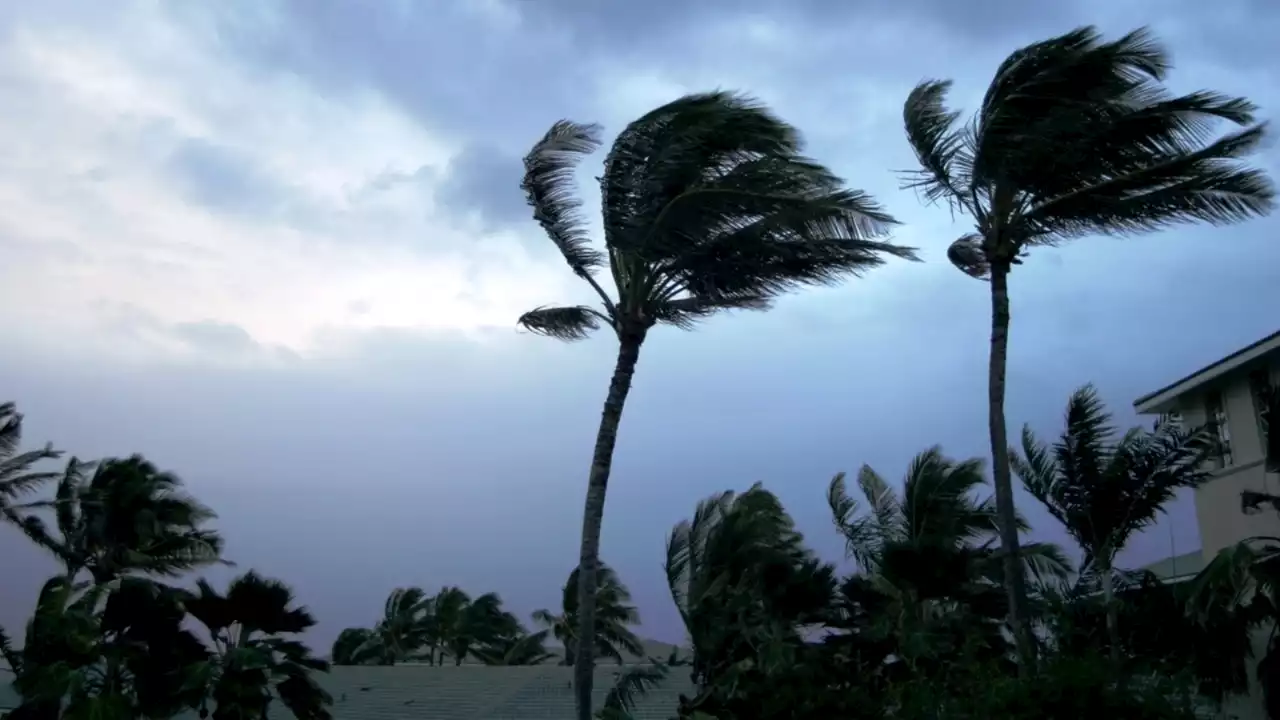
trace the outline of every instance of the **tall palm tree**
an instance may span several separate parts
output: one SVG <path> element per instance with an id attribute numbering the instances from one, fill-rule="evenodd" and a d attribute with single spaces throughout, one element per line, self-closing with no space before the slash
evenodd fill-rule
<path id="1" fill-rule="evenodd" d="M 56 480 L 60 475 L 55 472 L 33 470 L 34 466 L 43 461 L 59 458 L 62 453 L 53 449 L 51 444 L 36 450 L 20 452 L 23 416 L 17 412 L 15 403 L 10 402 L 0 403 L 0 513 L 7 520 L 21 526 L 25 522 L 17 511 L 34 506 L 30 504 L 15 505 L 14 501 L 47 483 Z"/>
<path id="2" fill-rule="evenodd" d="M 1025 587 L 1014 566 L 1018 541 L 1004 412 L 1006 355 L 1010 317 L 1007 276 L 1030 248 L 1059 244 L 1088 235 L 1126 236 L 1187 222 L 1232 223 L 1270 212 L 1275 192 L 1264 172 L 1245 167 L 1241 160 L 1257 148 L 1265 128 L 1255 123 L 1253 103 L 1205 90 L 1174 97 L 1163 88 L 1170 57 L 1145 28 L 1106 43 L 1095 28 L 1085 27 L 1015 50 L 998 68 L 976 116 L 964 125 L 945 103 L 950 81 L 932 80 L 920 83 L 908 96 L 903 111 L 907 136 L 921 167 L 909 183 L 930 202 L 943 201 L 973 218 L 975 228 L 950 246 L 947 257 L 959 268 L 974 277 L 991 280 L 992 323 L 989 371 L 989 429 L 995 487 L 1007 568 L 1010 619 L 1026 666 L 1034 650 L 1025 621 Z M 1244 129 L 1218 137 L 1213 132 L 1220 119 Z"/>
<path id="3" fill-rule="evenodd" d="M 603 325 L 609 327 L 618 340 L 618 352 L 596 439 L 588 480 L 580 551 L 582 624 L 574 674 L 578 720 L 591 720 L 594 614 L 588 599 L 594 591 L 605 497 L 619 425 L 641 348 L 651 329 L 660 323 L 686 329 L 723 309 L 766 309 L 773 298 L 804 285 L 831 283 L 880 265 L 886 256 L 914 257 L 912 251 L 880 240 L 893 222 L 865 193 L 844 188 L 842 181 L 824 167 L 802 156 L 799 133 L 754 100 L 722 91 L 687 96 L 649 112 L 623 129 L 607 156 L 601 181 L 604 252 L 591 247 L 572 182 L 577 161 L 601 147 L 599 126 L 558 121 L 526 156 L 523 187 L 536 219 L 576 275 L 589 285 L 601 306 L 540 307 L 523 315 L 518 322 L 533 332 L 565 340 L 579 340 Z M 615 288 L 611 296 L 597 276 L 606 268 Z"/>
<path id="4" fill-rule="evenodd" d="M 1060 522 L 1084 552 L 1083 569 L 1097 576 L 1107 608 L 1106 621 L 1111 657 L 1117 664 L 1120 659 L 1119 611 L 1114 598 L 1114 559 L 1133 535 L 1152 525 L 1180 489 L 1197 487 L 1211 478 L 1203 462 L 1213 442 L 1206 429 L 1185 430 L 1174 423 L 1163 423 L 1153 431 L 1135 427 L 1120 435 L 1093 385 L 1086 385 L 1074 392 L 1068 401 L 1063 432 L 1052 446 L 1040 441 L 1028 425 L 1023 428 L 1021 455 L 1011 450 L 1012 467 L 1026 489 Z"/>
<path id="5" fill-rule="evenodd" d="M 231 581 L 225 596 L 202 579 L 196 590 L 183 601 L 187 611 L 207 629 L 213 647 L 211 656 L 198 676 L 214 706 L 212 717 L 216 720 L 265 717 L 274 693 L 298 720 L 329 720 L 332 698 L 315 682 L 314 673 L 328 672 L 329 664 L 312 656 L 306 645 L 293 638 L 314 626 L 316 622 L 305 608 L 294 606 L 293 592 L 284 584 L 251 571 Z"/>
<path id="6" fill-rule="evenodd" d="M 87 572 L 100 585 L 126 574 L 135 573 L 173 577 L 193 569 L 215 563 L 231 564 L 221 559 L 223 541 L 219 533 L 203 526 L 217 516 L 182 489 L 182 481 L 174 474 L 161 471 L 138 454 L 124 459 L 107 459 L 94 464 L 72 458 L 59 478 L 53 505 L 57 533 L 50 533 L 42 518 L 30 514 L 22 518 L 20 526 L 30 539 L 53 553 L 64 564 L 68 578 L 73 580 L 82 572 Z"/>
<path id="7" fill-rule="evenodd" d="M 864 619 L 874 623 L 871 634 L 893 639 L 896 656 L 913 663 L 922 652 L 938 658 L 945 644 L 938 639 L 965 625 L 963 640 L 971 642 L 977 635 L 967 630 L 986 629 L 981 638 L 995 658 L 1003 651 L 1004 640 L 994 618 L 1007 615 L 1007 608 L 991 596 L 999 597 L 1004 575 L 1003 549 L 996 550 L 999 525 L 993 500 L 973 494 L 986 483 L 981 459 L 955 461 L 935 446 L 917 455 L 908 467 L 900 497 L 870 466 L 862 466 L 857 479 L 867 509 L 848 494 L 843 474 L 832 479 L 827 493 L 835 525 L 845 540 L 847 553 L 857 563 L 859 572 L 841 588 L 847 614 L 859 615 L 871 607 L 875 611 Z M 1039 578 L 1064 578 L 1072 570 L 1059 547 L 1050 543 L 1027 543 L 1019 547 L 1018 573 Z M 1018 529 L 1027 530 L 1026 522 L 1018 518 Z M 957 616 L 960 606 L 969 609 Z"/>
<path id="8" fill-rule="evenodd" d="M 591 598 L 596 619 L 590 644 L 594 655 L 614 659 L 620 666 L 628 656 L 643 656 L 644 645 L 630 628 L 640 622 L 638 611 L 631 603 L 631 594 L 613 569 L 601 561 L 597 575 L 597 587 Z M 582 644 L 579 638 L 581 607 L 578 591 L 580 579 L 579 570 L 575 568 L 568 577 L 562 591 L 561 611 L 557 613 L 544 609 L 536 610 L 532 616 L 535 623 L 547 629 L 563 645 L 565 665 L 575 665 Z"/>

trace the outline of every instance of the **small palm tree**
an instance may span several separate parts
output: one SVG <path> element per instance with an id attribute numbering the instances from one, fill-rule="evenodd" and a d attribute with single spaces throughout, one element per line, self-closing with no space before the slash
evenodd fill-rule
<path id="1" fill-rule="evenodd" d="M 42 518 L 30 515 L 21 518 L 21 527 L 28 537 L 55 555 L 65 565 L 67 577 L 73 580 L 82 572 L 88 572 L 98 585 L 131 573 L 173 577 L 202 566 L 226 562 L 220 558 L 224 541 L 218 533 L 203 526 L 216 517 L 214 513 L 182 490 L 182 481 L 174 474 L 161 471 L 138 454 L 125 459 L 110 459 L 88 464 L 72 458 L 59 478 L 53 505 L 57 533 L 50 533 Z"/>
<path id="2" fill-rule="evenodd" d="M 293 606 L 293 594 L 288 586 L 251 571 L 231 581 L 225 596 L 204 580 L 184 600 L 185 609 L 205 627 L 213 645 L 213 653 L 197 676 L 198 682 L 213 702 L 212 717 L 216 720 L 265 717 L 274 693 L 298 720 L 329 720 L 332 697 L 315 682 L 314 673 L 328 671 L 329 663 L 314 657 L 303 643 L 290 637 L 301 634 L 316 624 L 307 609 Z"/>
<path id="3" fill-rule="evenodd" d="M 761 655 L 776 655 L 803 644 L 805 629 L 828 620 L 835 589 L 834 567 L 820 561 L 804 544 L 804 539 L 775 495 L 757 483 L 742 493 L 725 492 L 700 501 L 692 518 L 676 525 L 668 537 L 664 567 L 671 595 L 684 623 L 693 649 L 691 668 L 695 681 L 706 685 L 746 661 L 757 662 Z"/>
<path id="4" fill-rule="evenodd" d="M 822 166 L 803 157 L 799 134 L 752 99 L 722 92 L 686 96 L 654 110 L 628 125 L 615 141 L 607 157 L 600 184 L 605 251 L 591 248 L 572 184 L 577 161 L 601 147 L 599 126 L 558 121 L 526 156 L 523 186 L 535 217 L 574 273 L 590 286 L 601 306 L 540 307 L 521 316 L 519 323 L 531 331 L 564 340 L 579 340 L 601 326 L 609 327 L 618 340 L 618 354 L 600 422 L 589 473 L 580 556 L 582 623 L 574 676 L 578 720 L 591 720 L 594 614 L 587 600 L 594 591 L 605 497 L 620 420 L 642 346 L 651 328 L 661 323 L 685 329 L 724 309 L 766 309 L 772 299 L 799 286 L 832 282 L 880 265 L 886 256 L 913 257 L 911 250 L 879 240 L 894 221 L 864 193 L 843 188 L 841 180 Z M 607 268 L 615 293 L 606 292 L 597 276 Z"/>
<path id="5" fill-rule="evenodd" d="M 597 588 L 592 597 L 596 618 L 591 645 L 594 655 L 614 659 L 620 666 L 628 656 L 642 656 L 644 649 L 643 644 L 630 628 L 640 622 L 638 612 L 631 602 L 631 595 L 614 570 L 602 562 L 597 577 Z M 562 590 L 561 612 L 554 613 L 546 609 L 536 610 L 532 616 L 535 623 L 547 629 L 564 646 L 564 665 L 575 665 L 576 654 L 581 646 L 577 633 L 580 628 L 580 609 L 578 592 L 579 570 L 575 568 L 570 574 Z"/>
<path id="6" fill-rule="evenodd" d="M 958 268 L 975 277 L 990 280 L 992 320 L 989 378 L 989 426 L 995 488 L 1006 560 L 1011 621 L 1026 667 L 1034 649 L 1025 621 L 1025 586 L 1014 566 L 1018 541 L 1004 409 L 1009 312 L 1008 275 L 1030 248 L 1056 245 L 1089 235 L 1132 235 L 1186 222 L 1232 223 L 1270 212 L 1275 190 L 1263 172 L 1242 166 L 1241 160 L 1257 149 L 1264 127 L 1254 123 L 1254 106 L 1246 100 L 1203 91 L 1172 97 L 1162 84 L 1170 64 L 1168 55 L 1144 28 L 1107 43 L 1093 27 L 1085 27 L 1014 51 L 999 67 L 975 118 L 963 125 L 945 103 L 950 81 L 921 82 L 909 95 L 904 106 L 905 131 L 922 167 L 909 183 L 931 202 L 942 200 L 974 219 L 975 229 L 952 244 L 947 255 Z M 1245 129 L 1215 138 L 1213 125 L 1222 119 Z"/>
<path id="7" fill-rule="evenodd" d="M 1086 385 L 1072 394 L 1067 404 L 1065 430 L 1051 447 L 1039 440 L 1029 426 L 1023 428 L 1021 454 L 1011 449 L 1012 466 L 1026 490 L 1058 520 L 1084 551 L 1083 568 L 1097 575 L 1107 607 L 1107 626 L 1111 657 L 1117 664 L 1120 658 L 1119 611 L 1114 600 L 1114 559 L 1133 535 L 1152 525 L 1180 489 L 1197 487 L 1210 479 L 1203 463 L 1212 444 L 1210 433 L 1202 429 L 1186 431 L 1174 423 L 1162 423 L 1153 432 L 1138 427 L 1119 435 L 1093 385 Z"/>
<path id="8" fill-rule="evenodd" d="M 894 639 L 898 655 L 912 661 L 922 653 L 938 656 L 940 628 L 955 626 L 957 604 L 970 608 L 963 621 L 971 629 L 986 628 L 981 640 L 997 655 L 1002 651 L 1004 640 L 987 611 L 997 607 L 1003 615 L 1008 610 L 992 599 L 1004 582 L 1003 550 L 997 550 L 998 530 L 997 512 L 993 500 L 973 494 L 986 483 L 981 459 L 958 461 L 946 457 L 937 446 L 918 454 L 909 466 L 900 497 L 884 479 L 869 466 L 862 466 L 857 479 L 867 510 L 847 493 L 844 475 L 837 475 L 830 483 L 827 499 L 837 528 L 845 540 L 847 553 L 858 565 L 859 573 L 847 581 L 842 592 L 845 600 L 861 606 L 853 614 L 875 607 L 868 619 L 876 625 L 871 632 Z M 1051 543 L 1021 544 L 1018 572 L 1037 578 L 1065 578 L 1072 568 L 1060 549 Z M 1019 531 L 1028 529 L 1024 520 L 1018 519 Z"/>
<path id="9" fill-rule="evenodd" d="M 473 599 L 458 587 L 444 588 L 435 598 L 435 622 L 441 645 L 453 657 L 455 665 L 461 665 L 467 657 L 480 648 L 492 645 L 502 646 L 523 632 L 519 622 L 515 616 L 503 610 L 500 596 L 495 593 L 487 593 Z"/>
<path id="10" fill-rule="evenodd" d="M 374 631 L 368 628 L 346 628 L 341 631 L 331 647 L 330 658 L 330 663 L 335 666 L 363 665 L 380 664 L 382 654 Z"/>
<path id="11" fill-rule="evenodd" d="M 43 448 L 20 453 L 23 416 L 17 412 L 15 404 L 11 402 L 0 403 L 0 513 L 6 519 L 21 527 L 25 521 L 17 511 L 45 504 L 43 503 L 13 504 L 16 500 L 47 483 L 58 479 L 60 473 L 34 470 L 34 466 L 43 461 L 59 458 L 62 453 L 53 449 L 52 445 L 47 445 Z"/>
<path id="12" fill-rule="evenodd" d="M 370 644 L 364 648 L 364 655 L 377 654 L 379 664 L 392 665 L 417 658 L 424 649 L 428 651 L 430 664 L 435 664 L 437 648 L 439 641 L 434 629 L 434 610 L 437 600 L 418 587 L 396 588 L 389 595 L 385 603 L 383 616 L 371 632 Z"/>
<path id="13" fill-rule="evenodd" d="M 613 685 L 607 693 L 601 709 L 597 716 L 599 720 L 633 720 L 638 702 L 652 689 L 660 685 L 665 679 L 668 673 L 668 668 L 660 664 L 630 666 L 619 673 Z"/>

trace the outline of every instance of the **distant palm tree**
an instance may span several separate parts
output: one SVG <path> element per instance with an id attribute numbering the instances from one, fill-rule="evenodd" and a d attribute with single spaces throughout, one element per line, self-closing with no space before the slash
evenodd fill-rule
<path id="1" fill-rule="evenodd" d="M 1168 55 L 1144 28 L 1108 43 L 1090 26 L 1015 50 L 998 68 L 976 117 L 963 125 L 945 103 L 950 81 L 926 80 L 911 92 L 904 105 L 905 130 L 922 168 L 909 184 L 931 202 L 942 200 L 973 218 L 976 231 L 960 238 L 948 250 L 948 258 L 965 273 L 991 282 L 992 319 L 989 382 L 989 426 L 995 488 L 1007 569 L 1010 617 L 1025 669 L 1035 651 L 1026 621 L 1024 577 L 1015 571 L 1018 541 L 1004 409 L 1009 312 L 1008 275 L 1030 248 L 1056 245 L 1089 235 L 1132 235 L 1186 222 L 1230 223 L 1265 214 L 1273 207 L 1274 189 L 1263 172 L 1245 167 L 1239 161 L 1257 149 L 1264 127 L 1254 124 L 1254 106 L 1246 100 L 1204 91 L 1173 97 L 1161 85 L 1170 64 Z M 1244 129 L 1215 139 L 1214 123 L 1222 119 Z"/>
<path id="2" fill-rule="evenodd" d="M 434 616 L 436 600 L 419 587 L 396 588 L 389 595 L 384 605 L 383 617 L 373 628 L 369 642 L 361 651 L 364 657 L 376 656 L 378 664 L 392 665 L 419 658 L 422 651 L 427 650 L 431 664 L 435 664 L 437 648 L 440 642 L 434 628 Z"/>
<path id="3" fill-rule="evenodd" d="M 442 590 L 434 599 L 434 620 L 440 644 L 453 658 L 455 665 L 461 665 L 469 655 L 481 648 L 491 646 L 504 646 L 506 642 L 520 635 L 523 631 L 517 618 L 503 609 L 500 596 L 495 593 L 487 593 L 473 599 L 459 588 L 449 587 Z"/>
<path id="4" fill-rule="evenodd" d="M 345 628 L 339 634 L 332 646 L 330 654 L 331 665 L 340 666 L 378 664 L 381 658 L 381 653 L 376 641 L 376 636 L 373 630 L 366 628 Z"/>
<path id="5" fill-rule="evenodd" d="M 596 619 L 591 646 L 596 656 L 614 659 L 620 666 L 628 656 L 643 656 L 644 645 L 630 628 L 639 623 L 639 613 L 631 603 L 631 595 L 614 570 L 601 561 L 597 578 L 597 588 L 593 596 Z M 577 649 L 581 646 L 578 638 L 580 609 L 578 592 L 579 572 L 576 568 L 570 574 L 563 588 L 561 611 L 557 614 L 543 608 L 532 613 L 534 622 L 548 629 L 564 647 L 564 665 L 575 665 Z"/>
<path id="6" fill-rule="evenodd" d="M 613 143 L 600 181 L 605 251 L 592 249 L 573 186 L 575 164 L 601 146 L 599 126 L 558 121 L 526 156 L 523 186 L 535 217 L 574 273 L 589 285 L 601 306 L 540 307 L 521 316 L 519 323 L 534 332 L 565 340 L 579 340 L 601 326 L 610 327 L 618 341 L 618 353 L 593 451 L 584 511 L 584 528 L 580 553 L 582 614 L 574 676 L 578 720 L 591 720 L 594 615 L 587 599 L 594 590 L 604 504 L 620 420 L 642 346 L 651 328 L 660 323 L 686 328 L 724 309 L 766 309 L 772 299 L 802 285 L 831 283 L 880 265 L 886 256 L 913 257 L 912 251 L 880 240 L 893 222 L 865 193 L 845 189 L 841 180 L 822 166 L 803 157 L 799 133 L 753 100 L 725 92 L 689 95 L 654 110 L 628 125 Z M 607 268 L 615 293 L 605 291 L 596 276 Z"/>
<path id="7" fill-rule="evenodd" d="M 202 579 L 197 590 L 183 601 L 187 611 L 206 628 L 213 644 L 212 655 L 198 676 L 214 705 L 213 720 L 238 720 L 242 718 L 265 718 L 274 693 L 294 717 L 300 720 L 329 720 L 332 698 L 315 681 L 313 674 L 328 671 L 329 664 L 313 656 L 305 644 L 293 638 L 314 626 L 315 621 L 307 610 L 293 605 L 293 595 L 288 586 L 250 571 L 231 582 L 224 596 Z"/>
<path id="8" fill-rule="evenodd" d="M 1093 385 L 1087 385 L 1074 392 L 1067 403 L 1065 430 L 1052 446 L 1042 443 L 1028 426 L 1023 428 L 1021 454 L 1011 449 L 1012 468 L 1027 490 L 1060 522 L 1084 552 L 1083 569 L 1097 575 L 1107 607 L 1108 642 L 1113 663 L 1120 660 L 1119 610 L 1114 599 L 1114 559 L 1132 536 L 1153 524 L 1179 489 L 1197 487 L 1211 478 L 1203 465 L 1213 440 L 1206 429 L 1187 431 L 1172 422 L 1159 425 L 1153 432 L 1137 427 L 1119 435 Z"/>
<path id="9" fill-rule="evenodd" d="M 22 518 L 20 526 L 30 539 L 53 553 L 65 566 L 67 577 L 73 580 L 82 572 L 88 572 L 99 585 L 130 573 L 173 577 L 199 567 L 217 563 L 230 564 L 220 558 L 224 541 L 216 531 L 204 527 L 216 514 L 183 491 L 182 482 L 175 474 L 161 471 L 138 454 L 125 459 L 110 459 L 88 464 L 72 458 L 59 478 L 53 505 L 56 533 L 50 533 L 42 518 L 31 515 Z"/>
<path id="10" fill-rule="evenodd" d="M 473 654 L 485 664 L 495 666 L 517 666 L 540 665 L 557 656 L 546 650 L 545 643 L 550 631 L 545 629 L 534 633 L 526 633 L 476 649 Z"/>
<path id="11" fill-rule="evenodd" d="M 34 471 L 34 466 L 45 460 L 57 459 L 62 453 L 53 449 L 52 445 L 47 445 L 43 448 L 20 453 L 23 416 L 17 412 L 15 404 L 11 402 L 0 403 L 0 514 L 7 520 L 19 526 L 23 525 L 25 521 L 16 511 L 43 504 L 42 503 L 14 505 L 14 501 L 45 484 L 56 480 L 60 474 L 56 472 Z"/>

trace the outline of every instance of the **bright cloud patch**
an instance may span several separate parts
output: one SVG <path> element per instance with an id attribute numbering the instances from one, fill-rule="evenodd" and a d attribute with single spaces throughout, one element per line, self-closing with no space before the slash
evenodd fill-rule
<path id="1" fill-rule="evenodd" d="M 7 250 L 0 271 L 0 306 L 14 335 L 46 343 L 98 341 L 119 351 L 151 353 L 184 345 L 192 327 L 239 327 L 256 343 L 315 353 L 317 332 L 337 328 L 388 327 L 468 331 L 512 324 L 519 311 L 564 295 L 561 270 L 546 257 L 530 257 L 512 232 L 498 233 L 435 206 L 433 191 L 459 149 L 436 140 L 377 93 L 331 100 L 286 74 L 251 73 L 222 57 L 207 36 L 143 3 L 110 19 L 97 18 L 92 28 L 29 22 L 0 37 L 0 131 L 7 140 L 0 158 L 0 241 Z M 122 339 L 119 329 L 142 321 L 154 331 Z"/>

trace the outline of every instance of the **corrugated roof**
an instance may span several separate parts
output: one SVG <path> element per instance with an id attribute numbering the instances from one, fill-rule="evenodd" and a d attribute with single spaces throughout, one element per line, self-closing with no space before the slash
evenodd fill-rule
<path id="1" fill-rule="evenodd" d="M 395 666 L 341 666 L 315 677 L 333 697 L 332 712 L 335 720 L 563 720 L 574 715 L 571 666 L 516 666 L 512 667 L 399 665 Z M 676 715 L 680 693 L 691 697 L 696 692 L 686 667 L 674 667 L 664 682 L 641 697 L 633 714 L 637 720 L 668 720 Z M 597 666 L 594 690 L 596 708 L 602 706 L 621 669 L 617 666 Z M 272 704 L 272 718 L 292 717 L 278 701 Z M 196 720 L 196 713 L 186 713 L 179 720 Z"/>

